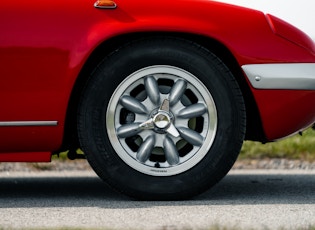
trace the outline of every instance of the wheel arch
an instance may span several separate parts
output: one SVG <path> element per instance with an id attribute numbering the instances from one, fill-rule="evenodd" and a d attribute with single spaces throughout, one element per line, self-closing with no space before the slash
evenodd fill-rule
<path id="1" fill-rule="evenodd" d="M 214 39 L 207 37 L 193 34 L 179 33 L 165 33 L 157 32 L 155 33 L 137 33 L 120 35 L 107 40 L 102 43 L 92 52 L 79 73 L 72 91 L 67 110 L 65 126 L 65 133 L 63 143 L 61 150 L 75 149 L 79 147 L 76 124 L 77 126 L 77 114 L 79 103 L 81 93 L 90 75 L 98 64 L 104 57 L 117 49 L 124 44 L 134 40 L 160 36 L 165 36 L 184 39 L 194 42 L 206 48 L 215 54 L 224 62 L 234 75 L 240 87 L 244 97 L 246 109 L 247 121 L 246 139 L 265 142 L 265 137 L 258 109 L 256 103 L 242 71 L 233 55 L 226 46 Z"/>

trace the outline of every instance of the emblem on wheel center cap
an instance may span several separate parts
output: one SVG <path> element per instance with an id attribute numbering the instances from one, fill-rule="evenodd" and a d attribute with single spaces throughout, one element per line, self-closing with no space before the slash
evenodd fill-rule
<path id="1" fill-rule="evenodd" d="M 171 122 L 171 118 L 170 117 L 167 113 L 163 112 L 160 111 L 159 113 L 154 116 L 153 121 L 156 127 L 161 128 L 159 129 L 164 129 L 168 127 L 169 126 Z"/>

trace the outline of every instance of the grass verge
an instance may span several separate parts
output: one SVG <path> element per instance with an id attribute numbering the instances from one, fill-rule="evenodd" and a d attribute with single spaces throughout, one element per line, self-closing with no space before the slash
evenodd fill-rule
<path id="1" fill-rule="evenodd" d="M 315 130 L 310 128 L 303 132 L 302 136 L 298 134 L 288 138 L 274 142 L 265 144 L 257 143 L 259 142 L 245 141 L 240 154 L 239 159 L 254 159 L 275 158 L 279 158 L 296 159 L 308 161 L 315 161 Z"/>

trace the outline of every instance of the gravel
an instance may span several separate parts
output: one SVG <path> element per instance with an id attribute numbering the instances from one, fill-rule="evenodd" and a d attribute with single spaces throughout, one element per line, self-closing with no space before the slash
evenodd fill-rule
<path id="1" fill-rule="evenodd" d="M 235 164 L 233 168 L 234 169 L 263 169 L 274 170 L 278 169 L 285 170 L 295 169 L 296 170 L 314 170 L 315 168 L 315 162 L 311 162 L 302 160 L 297 160 L 278 158 L 274 158 L 276 159 L 246 159 L 238 160 Z"/>
<path id="2" fill-rule="evenodd" d="M 11 171 L 29 172 L 34 171 L 78 171 L 90 171 L 92 170 L 86 160 L 81 159 L 79 160 L 54 160 L 49 163 L 0 163 L 0 172 Z M 238 160 L 235 164 L 233 168 L 238 170 L 247 169 L 265 169 L 269 170 L 273 169 L 280 169 L 311 170 L 315 170 L 315 162 L 311 162 L 299 160 L 283 159 L 246 159 Z"/>
<path id="3" fill-rule="evenodd" d="M 16 162 L 18 163 L 0 163 L 0 172 L 9 171 L 31 172 L 32 171 L 83 171 L 92 170 L 87 161 L 85 160 L 79 159 L 81 160 L 53 160 L 52 162 L 46 163 L 22 163 Z"/>

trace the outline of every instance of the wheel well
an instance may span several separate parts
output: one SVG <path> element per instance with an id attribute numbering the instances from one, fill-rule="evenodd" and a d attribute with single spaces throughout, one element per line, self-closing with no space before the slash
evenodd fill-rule
<path id="1" fill-rule="evenodd" d="M 77 79 L 70 98 L 66 119 L 64 140 L 63 143 L 62 150 L 75 149 L 79 147 L 77 135 L 77 112 L 81 93 L 84 88 L 86 82 L 97 65 L 104 57 L 117 49 L 124 44 L 137 39 L 143 39 L 147 37 L 162 36 L 172 36 L 178 38 L 182 38 L 196 43 L 208 49 L 220 58 L 227 66 L 231 71 L 237 80 L 243 94 L 246 106 L 247 120 L 247 124 L 246 139 L 265 142 L 265 137 L 256 103 L 247 83 L 242 71 L 233 55 L 224 45 L 213 39 L 206 37 L 191 34 L 171 33 L 136 33 L 134 34 L 130 34 L 124 35 L 107 40 L 95 49 L 83 67 Z"/>

